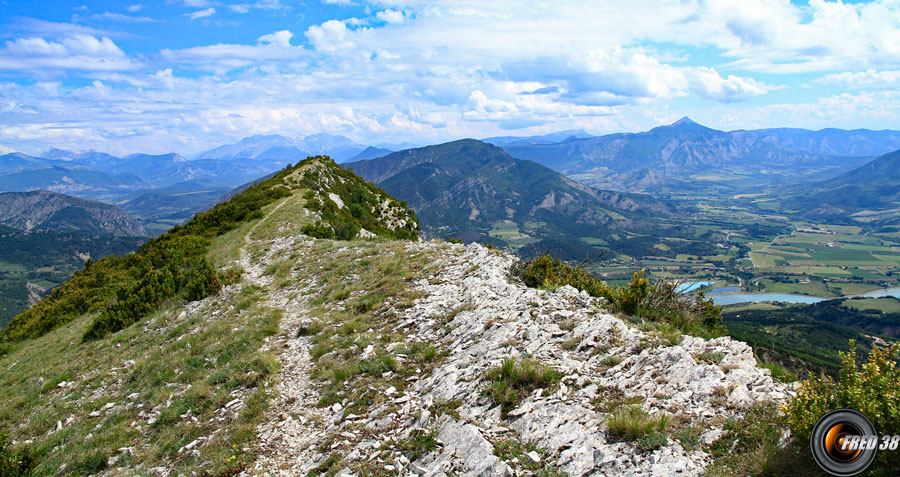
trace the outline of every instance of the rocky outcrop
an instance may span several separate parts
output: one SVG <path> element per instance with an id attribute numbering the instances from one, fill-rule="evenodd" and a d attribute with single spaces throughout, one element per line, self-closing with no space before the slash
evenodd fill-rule
<path id="1" fill-rule="evenodd" d="M 144 237 L 148 235 L 142 225 L 127 213 L 115 206 L 48 191 L 31 191 L 29 192 L 16 192 L 0 193 L 0 223 L 23 231 L 74 231 L 122 236 Z"/>
<path id="2" fill-rule="evenodd" d="M 702 443 L 712 443 L 722 435 L 726 418 L 740 418 L 753 402 L 782 402 L 794 393 L 793 386 L 775 383 L 768 370 L 758 368 L 749 345 L 727 338 L 707 340 L 684 335 L 676 345 L 602 310 L 599 300 L 568 286 L 553 291 L 529 289 L 509 277 L 514 257 L 482 247 L 420 242 L 405 245 L 409 256 L 426 253 L 435 272 L 415 280 L 410 286 L 417 298 L 413 305 L 388 311 L 397 314 L 395 331 L 406 333 L 405 342 L 425 342 L 438 344 L 445 357 L 432 370 L 410 378 L 411 384 L 399 392 L 394 386 L 382 391 L 390 400 L 363 414 L 348 414 L 346 402 L 318 408 L 315 380 L 309 379 L 311 339 L 292 330 L 311 319 L 305 296 L 318 287 L 316 277 L 308 277 L 303 289 L 283 289 L 271 295 L 272 305 L 284 309 L 285 342 L 280 344 L 283 372 L 269 421 L 260 429 L 260 459 L 247 475 L 298 475 L 323 466 L 338 453 L 344 466 L 338 475 L 354 475 L 353 469 L 366 463 L 382 463 L 385 470 L 403 475 L 530 475 L 521 458 L 572 475 L 644 475 L 703 474 L 712 457 L 701 448 L 687 449 L 670 435 L 649 451 L 612 433 L 608 425 L 611 411 L 631 403 L 650 416 L 666 416 L 681 427 L 700 427 Z M 506 359 L 528 356 L 561 373 L 561 381 L 551 388 L 534 390 L 504 417 L 500 407 L 485 396 L 486 372 Z M 290 250 L 302 261 L 315 242 L 301 236 L 281 239 L 269 248 L 269 257 Z M 412 459 L 394 443 L 428 432 L 437 439 L 434 447 Z M 499 450 L 513 441 L 536 449 L 513 459 Z M 252 266 L 249 273 L 263 286 L 268 282 Z M 371 350 L 371 346 L 359 354 L 363 360 Z"/>

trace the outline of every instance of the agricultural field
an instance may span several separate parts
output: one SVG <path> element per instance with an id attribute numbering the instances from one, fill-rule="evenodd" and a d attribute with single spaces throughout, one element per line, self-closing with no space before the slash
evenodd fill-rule
<path id="1" fill-rule="evenodd" d="M 766 205 L 772 201 L 759 193 L 727 200 L 715 197 L 696 197 L 696 212 L 682 221 L 672 223 L 673 228 L 687 229 L 693 232 L 670 237 L 653 237 L 642 253 L 632 255 L 618 250 L 592 266 L 593 271 L 613 283 L 620 283 L 636 271 L 644 269 L 650 276 L 680 281 L 712 281 L 706 288 L 737 287 L 746 292 L 785 293 L 824 297 L 856 296 L 877 289 L 900 286 L 900 227 L 884 227 L 876 231 L 857 225 L 845 225 L 796 221 L 782 215 L 770 213 Z M 611 248 L 616 244 L 600 238 L 580 237 L 583 243 L 601 249 Z M 685 251 L 678 249 L 686 239 L 708 246 Z"/>
<path id="2" fill-rule="evenodd" d="M 540 239 L 535 238 L 520 230 L 519 225 L 515 222 L 510 220 L 496 221 L 488 232 L 488 236 L 504 240 L 516 249 L 539 242 Z M 536 230 L 542 223 L 530 222 L 525 224 L 526 229 Z"/>

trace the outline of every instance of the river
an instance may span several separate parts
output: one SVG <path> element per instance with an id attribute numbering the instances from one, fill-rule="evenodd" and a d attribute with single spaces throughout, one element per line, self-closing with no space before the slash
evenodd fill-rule
<path id="1" fill-rule="evenodd" d="M 713 299 L 714 303 L 721 306 L 743 303 L 771 301 L 776 302 L 810 304 L 832 299 L 849 298 L 852 296 L 827 298 L 802 295 L 778 293 L 709 293 L 708 296 Z M 900 287 L 872 291 L 858 296 L 871 298 L 886 297 L 891 296 L 900 298 Z"/>

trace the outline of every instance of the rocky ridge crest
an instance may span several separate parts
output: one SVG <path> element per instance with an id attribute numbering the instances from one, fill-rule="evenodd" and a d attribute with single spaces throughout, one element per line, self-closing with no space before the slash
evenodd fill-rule
<path id="1" fill-rule="evenodd" d="M 430 272 L 410 283 L 417 298 L 411 306 L 391 309 L 396 315 L 394 332 L 406 332 L 406 341 L 438 343 L 444 357 L 433 369 L 411 377 L 406 388 L 377 390 L 389 399 L 361 414 L 347 412 L 355 403 L 345 400 L 326 407 L 316 406 L 322 397 L 311 374 L 311 338 L 296 332 L 318 319 L 309 315 L 309 296 L 323 286 L 314 276 L 303 284 L 270 293 L 268 305 L 285 310 L 280 341 L 273 343 L 283 367 L 269 416 L 259 429 L 259 459 L 244 475 L 298 475 L 335 465 L 334 456 L 339 456 L 339 475 L 358 475 L 353 469 L 370 462 L 402 475 L 529 475 L 534 464 L 571 475 L 642 475 L 703 474 L 713 458 L 700 447 L 688 450 L 670 436 L 656 449 L 644 450 L 610 432 L 608 407 L 636 403 L 651 416 L 667 416 L 685 426 L 701 426 L 700 440 L 709 445 L 722 435 L 725 418 L 740 418 L 754 401 L 783 402 L 793 394 L 794 386 L 775 383 L 769 370 L 759 368 L 748 344 L 727 338 L 708 340 L 687 336 L 674 346 L 602 310 L 599 300 L 568 286 L 552 291 L 531 289 L 510 279 L 509 269 L 515 258 L 474 244 L 466 246 L 432 242 L 405 243 L 402 254 L 430 256 Z M 528 355 L 563 374 L 558 387 L 535 390 L 504 418 L 500 407 L 484 396 L 487 371 L 505 360 Z M 283 253 L 299 254 L 298 262 L 314 253 L 316 240 L 296 236 L 278 238 L 268 246 L 263 264 Z M 423 455 L 411 456 L 395 444 L 430 432 L 437 440 Z M 499 448 L 515 441 L 539 450 L 526 453 L 531 462 L 500 457 Z M 248 280 L 259 286 L 271 285 L 261 266 L 247 263 Z M 331 254 L 354 253 L 352 241 Z M 374 352 L 370 346 L 358 350 L 362 360 Z M 396 353 L 404 343 L 396 342 L 387 349 Z M 703 356 L 716 356 L 712 363 Z"/>

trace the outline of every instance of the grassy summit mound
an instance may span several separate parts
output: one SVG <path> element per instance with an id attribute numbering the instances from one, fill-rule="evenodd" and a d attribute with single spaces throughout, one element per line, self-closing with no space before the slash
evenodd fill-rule
<path id="1" fill-rule="evenodd" d="M 267 344 L 277 332 L 284 312 L 267 301 L 269 290 L 248 278 L 242 267 L 268 264 L 248 256 L 247 248 L 263 249 L 313 226 L 342 239 L 415 239 L 419 233 L 415 214 L 377 188 L 320 155 L 289 166 L 125 256 L 86 263 L 83 269 L 30 309 L 15 317 L 0 337 L 0 447 L 0 475 L 88 475 L 118 468 L 162 469 L 182 475 L 197 470 L 206 475 L 236 475 L 255 459 L 250 444 L 268 406 L 270 381 L 280 368 L 274 351 Z"/>
<path id="2" fill-rule="evenodd" d="M 88 262 L 83 269 L 43 300 L 13 319 L 0 337 L 6 343 L 37 337 L 86 313 L 97 314 L 83 338 L 94 339 L 129 326 L 167 300 L 182 299 L 192 301 L 206 297 L 239 278 L 239 270 L 216 271 L 207 257 L 211 239 L 236 229 L 240 224 L 263 217 L 262 207 L 301 191 L 305 200 L 304 207 L 315 212 L 320 218 L 316 224 L 306 226 L 307 231 L 318 230 L 318 235 L 348 239 L 359 236 L 410 239 L 417 237 L 418 227 L 414 214 L 384 192 L 323 156 L 317 156 L 288 167 L 266 180 L 255 184 L 226 202 L 218 204 L 209 211 L 199 214 L 182 226 L 176 226 L 167 233 L 143 245 L 136 252 L 120 258 L 110 257 L 95 263 Z"/>

